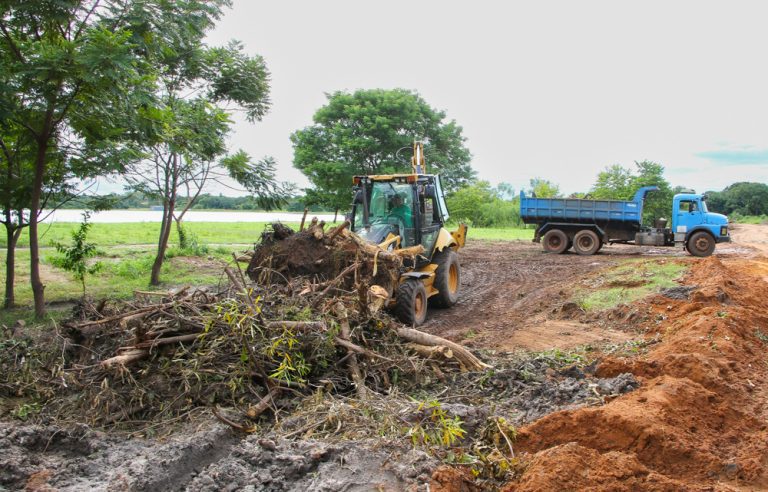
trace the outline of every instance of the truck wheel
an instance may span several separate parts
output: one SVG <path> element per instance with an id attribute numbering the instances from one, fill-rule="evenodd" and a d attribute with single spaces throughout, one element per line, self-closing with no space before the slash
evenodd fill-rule
<path id="1" fill-rule="evenodd" d="M 437 307 L 447 308 L 452 306 L 457 303 L 460 283 L 460 269 L 457 252 L 447 248 L 436 254 L 433 263 L 437 264 L 433 286 L 438 290 L 438 294 L 433 295 L 429 300 Z"/>
<path id="2" fill-rule="evenodd" d="M 594 231 L 585 229 L 586 230 L 581 230 L 574 235 L 574 251 L 581 255 L 594 255 L 600 248 L 601 242 L 598 236 Z"/>
<path id="3" fill-rule="evenodd" d="M 398 288 L 395 310 L 396 317 L 402 322 L 411 326 L 416 326 L 420 325 L 425 321 L 427 312 L 427 293 L 422 281 L 418 279 L 408 279 L 400 284 Z"/>
<path id="4" fill-rule="evenodd" d="M 567 249 L 569 241 L 567 235 L 562 230 L 556 229 L 552 229 L 545 234 L 542 240 L 544 250 L 551 253 L 561 254 Z"/>
<path id="5" fill-rule="evenodd" d="M 700 231 L 694 233 L 688 240 L 686 247 L 690 254 L 699 257 L 706 257 L 711 255 L 715 249 L 715 241 L 713 237 L 706 232 Z"/>

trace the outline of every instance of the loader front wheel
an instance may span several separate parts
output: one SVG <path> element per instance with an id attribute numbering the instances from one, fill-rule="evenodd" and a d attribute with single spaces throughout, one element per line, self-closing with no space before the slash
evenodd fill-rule
<path id="1" fill-rule="evenodd" d="M 402 322 L 411 326 L 416 326 L 420 325 L 425 321 L 427 312 L 427 295 L 426 290 L 422 281 L 418 279 L 408 279 L 402 282 L 398 288 L 396 301 L 395 312 L 396 317 Z"/>
<path id="2" fill-rule="evenodd" d="M 433 262 L 438 265 L 435 274 L 434 286 L 439 292 L 429 299 L 435 307 L 447 308 L 456 304 L 460 285 L 460 267 L 457 253 L 454 250 L 446 248 L 442 252 L 438 252 L 435 256 Z"/>
<path id="3" fill-rule="evenodd" d="M 567 236 L 562 230 L 556 229 L 552 229 L 545 234 L 542 239 L 543 247 L 546 252 L 560 254 L 566 251 L 569 243 L 569 240 Z"/>

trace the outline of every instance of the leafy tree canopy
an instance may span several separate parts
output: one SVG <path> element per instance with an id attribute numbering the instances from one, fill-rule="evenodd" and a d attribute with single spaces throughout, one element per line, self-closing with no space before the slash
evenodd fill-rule
<path id="1" fill-rule="evenodd" d="M 531 192 L 538 198 L 547 198 L 560 197 L 561 193 L 558 185 L 542 178 L 532 178 L 530 181 Z"/>
<path id="2" fill-rule="evenodd" d="M 411 145 L 414 140 L 422 140 L 425 145 L 428 172 L 439 174 L 446 189 L 449 193 L 474 181 L 474 172 L 470 166 L 471 154 L 465 146 L 461 127 L 454 121 L 445 122 L 445 113 L 432 108 L 416 93 L 401 89 L 387 90 L 358 90 L 354 93 L 338 92 L 328 95 L 328 104 L 315 112 L 313 125 L 297 131 L 291 137 L 294 148 L 294 166 L 308 177 L 315 189 L 307 190 L 308 202 L 324 205 L 332 209 L 346 209 L 351 201 L 351 179 L 353 175 L 400 173 L 410 172 Z"/>
<path id="3" fill-rule="evenodd" d="M 643 223 L 652 224 L 655 219 L 662 217 L 669 217 L 672 210 L 672 200 L 674 193 L 669 182 L 663 177 L 664 167 L 657 163 L 650 161 L 635 161 L 635 170 L 629 169 L 617 164 L 608 167 L 598 175 L 597 180 L 590 191 L 591 197 L 596 199 L 631 200 L 638 188 L 645 186 L 657 186 L 660 190 L 648 194 L 643 208 Z"/>
<path id="4" fill-rule="evenodd" d="M 722 192 L 707 192 L 708 199 L 707 202 L 710 210 L 726 214 L 751 215 L 764 215 L 768 214 L 768 185 L 764 183 L 746 182 L 739 182 L 726 187 Z"/>
<path id="5" fill-rule="evenodd" d="M 0 132 L 7 148 L 25 148 L 31 156 L 32 181 L 29 193 L 30 275 L 37 317 L 45 313 L 44 288 L 39 270 L 38 212 L 45 203 L 45 184 L 57 182 L 51 177 L 92 177 L 120 170 L 139 155 L 133 143 L 144 138 L 161 108 L 156 104 L 155 83 L 161 73 L 158 66 L 187 69 L 188 65 L 156 64 L 160 58 L 186 57 L 186 40 L 196 40 L 220 17 L 222 8 L 230 4 L 229 0 L 189 0 L 174 2 L 162 0 L 7 0 L 0 3 Z M 222 71 L 222 84 L 231 79 Z M 260 114 L 257 107 L 248 116 Z M 165 87 L 170 93 L 174 87 Z"/>
<path id="6" fill-rule="evenodd" d="M 477 181 L 454 192 L 447 197 L 447 204 L 452 220 L 467 222 L 473 226 L 484 227 L 504 227 L 521 225 L 519 209 L 519 197 L 515 196 L 511 185 L 503 183 L 494 188 L 486 181 Z"/>

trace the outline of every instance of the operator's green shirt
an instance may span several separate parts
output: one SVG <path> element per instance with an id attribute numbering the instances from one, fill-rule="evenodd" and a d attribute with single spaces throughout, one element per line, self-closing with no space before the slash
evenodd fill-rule
<path id="1" fill-rule="evenodd" d="M 401 220 L 406 228 L 413 228 L 412 213 L 409 207 L 404 204 L 392 208 L 389 215 L 397 217 Z"/>

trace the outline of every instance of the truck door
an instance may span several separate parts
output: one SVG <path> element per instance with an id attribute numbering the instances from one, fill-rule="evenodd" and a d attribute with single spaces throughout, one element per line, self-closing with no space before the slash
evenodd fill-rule
<path id="1" fill-rule="evenodd" d="M 678 209 L 676 212 L 677 217 L 675 234 L 683 234 L 687 233 L 694 228 L 694 227 L 703 223 L 703 215 L 700 202 L 694 199 L 683 199 L 685 200 L 680 200 Z"/>

